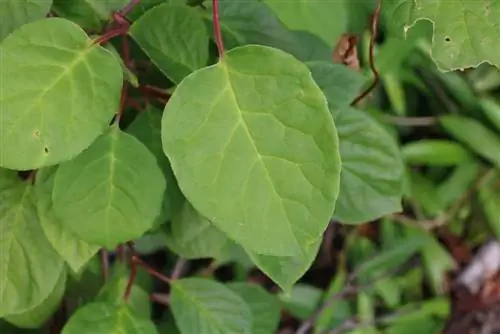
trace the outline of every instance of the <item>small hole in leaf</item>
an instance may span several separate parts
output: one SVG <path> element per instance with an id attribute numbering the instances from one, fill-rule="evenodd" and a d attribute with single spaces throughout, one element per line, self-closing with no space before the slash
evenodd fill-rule
<path id="1" fill-rule="evenodd" d="M 445 37 L 445 41 L 448 42 L 452 41 L 451 40 L 450 37 Z"/>

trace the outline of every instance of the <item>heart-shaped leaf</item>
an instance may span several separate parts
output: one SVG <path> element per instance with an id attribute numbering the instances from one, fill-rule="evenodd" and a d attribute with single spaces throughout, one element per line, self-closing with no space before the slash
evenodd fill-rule
<path id="1" fill-rule="evenodd" d="M 178 86 L 165 108 L 162 124 L 162 141 L 164 150 L 169 159 L 182 191 L 194 208 L 230 237 L 245 248 L 256 253 L 280 256 L 289 256 L 302 253 L 301 245 L 313 242 L 321 236 L 334 209 L 340 176 L 340 162 L 336 129 L 328 110 L 325 97 L 313 80 L 307 66 L 282 51 L 265 46 L 245 46 L 228 51 L 220 62 L 193 73 Z M 199 92 L 193 97 L 192 91 Z"/>

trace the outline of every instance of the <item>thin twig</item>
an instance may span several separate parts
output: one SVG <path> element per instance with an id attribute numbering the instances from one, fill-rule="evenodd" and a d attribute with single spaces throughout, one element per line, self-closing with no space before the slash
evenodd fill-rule
<path id="1" fill-rule="evenodd" d="M 219 10 L 218 5 L 218 0 L 212 0 L 212 16 L 217 47 L 218 48 L 219 58 L 222 59 L 225 51 L 223 41 L 222 34 L 220 26 Z"/>
<path id="2" fill-rule="evenodd" d="M 105 249 L 101 249 L 100 251 L 100 255 L 102 271 L 102 277 L 104 282 L 106 282 L 109 276 L 109 252 Z"/>
<path id="3" fill-rule="evenodd" d="M 430 116 L 426 117 L 407 117 L 395 116 L 385 115 L 381 118 L 388 123 L 399 126 L 410 127 L 422 127 L 433 126 L 438 124 L 438 118 Z"/>
<path id="4" fill-rule="evenodd" d="M 185 269 L 186 263 L 187 265 L 187 260 L 182 258 L 179 258 L 176 263 L 173 270 L 171 277 L 172 280 L 179 279 L 177 278 L 181 277 Z"/>
<path id="5" fill-rule="evenodd" d="M 379 18 L 380 16 L 381 4 L 382 0 L 377 0 L 377 6 L 374 14 L 372 18 L 371 31 L 371 35 L 369 49 L 369 64 L 372 72 L 374 76 L 372 84 L 361 94 L 351 103 L 351 106 L 355 106 L 371 92 L 379 82 L 379 75 L 378 71 L 375 66 L 374 57 L 374 47 L 377 34 Z"/>
<path id="6" fill-rule="evenodd" d="M 160 293 L 154 293 L 150 295 L 150 300 L 163 305 L 168 305 L 170 300 L 169 296 L 168 294 Z"/>

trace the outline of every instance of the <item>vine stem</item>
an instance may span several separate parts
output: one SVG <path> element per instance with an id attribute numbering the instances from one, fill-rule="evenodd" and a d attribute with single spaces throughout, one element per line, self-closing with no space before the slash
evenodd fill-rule
<path id="1" fill-rule="evenodd" d="M 380 18 L 381 4 L 382 0 L 377 0 L 377 6 L 372 18 L 371 27 L 371 35 L 369 49 L 369 64 L 374 77 L 373 81 L 370 86 L 351 103 L 351 106 L 355 106 L 362 100 L 375 88 L 379 81 L 379 73 L 375 66 L 374 59 L 374 49 L 375 41 L 377 34 L 379 18 Z"/>
<path id="2" fill-rule="evenodd" d="M 219 58 L 222 59 L 225 51 L 224 52 L 224 47 L 222 35 L 220 26 L 219 9 L 218 4 L 218 0 L 212 0 L 212 15 L 216 40 L 217 48 L 218 48 Z"/>
<path id="3" fill-rule="evenodd" d="M 123 295 L 123 299 L 126 303 L 130 296 L 133 285 L 135 281 L 137 275 L 137 271 L 139 266 L 143 268 L 152 276 L 157 278 L 166 283 L 170 285 L 171 279 L 156 270 L 139 257 L 135 251 L 133 242 L 128 242 L 127 245 L 132 255 L 130 259 L 130 264 L 131 272 Z"/>

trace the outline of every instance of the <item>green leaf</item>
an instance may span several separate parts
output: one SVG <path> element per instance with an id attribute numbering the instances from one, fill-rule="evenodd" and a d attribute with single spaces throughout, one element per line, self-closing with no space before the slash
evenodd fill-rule
<path id="1" fill-rule="evenodd" d="M 474 160 L 458 165 L 447 179 L 441 183 L 437 189 L 437 193 L 443 206 L 445 208 L 449 207 L 465 193 L 473 183 L 478 174 L 480 165 L 478 161 Z"/>
<path id="2" fill-rule="evenodd" d="M 263 0 L 277 15 L 284 24 L 291 30 L 302 30 L 310 32 L 320 37 L 329 45 L 334 45 L 342 33 L 346 32 L 348 21 L 348 14 L 346 4 L 342 1 L 294 1 L 268 0 Z"/>
<path id="3" fill-rule="evenodd" d="M 75 305 L 80 306 L 89 302 L 92 302 L 98 294 L 103 285 L 103 274 L 101 259 L 101 255 L 96 255 L 77 273 L 69 272 L 67 287 L 65 298 L 69 301 L 75 303 Z"/>
<path id="4" fill-rule="evenodd" d="M 165 237 L 167 246 L 182 257 L 189 259 L 208 258 L 221 259 L 229 252 L 233 244 L 227 236 L 219 230 L 206 218 L 200 215 L 192 206 L 189 202 L 185 201 L 181 211 L 173 217 L 170 229 L 166 230 Z"/>
<path id="5" fill-rule="evenodd" d="M 159 216 L 158 223 L 162 223 L 171 219 L 173 214 L 180 210 L 185 200 L 179 188 L 171 167 L 169 162 L 163 151 L 161 140 L 161 126 L 162 112 L 150 106 L 145 110 L 141 111 L 127 129 L 126 131 L 135 137 L 147 147 L 154 155 L 166 179 L 167 188 L 164 196 L 162 214 Z"/>
<path id="6" fill-rule="evenodd" d="M 451 165 L 458 165 L 471 160 L 472 157 L 468 150 L 461 145 L 453 141 L 438 139 L 424 139 L 411 142 L 402 147 L 401 151 L 404 158 L 407 163 L 415 165 L 448 166 Z"/>
<path id="7" fill-rule="evenodd" d="M 401 203 L 404 169 L 401 157 L 397 145 L 392 137 L 381 125 L 365 112 L 352 108 L 346 108 L 335 119 L 339 135 L 342 169 L 340 185 L 340 191 L 333 218 L 344 223 L 354 224 L 366 222 L 402 210 Z"/>
<path id="8" fill-rule="evenodd" d="M 90 244 L 82 240 L 64 226 L 61 222 L 55 215 L 52 208 L 52 193 L 55 173 L 58 167 L 49 167 L 38 170 L 36 177 L 35 189 L 37 196 L 37 210 L 41 225 L 45 235 L 59 255 L 64 259 L 75 273 L 79 271 L 98 251 L 100 247 L 95 245 Z"/>
<path id="9" fill-rule="evenodd" d="M 130 21 L 135 21 L 141 16 L 154 7 L 165 3 L 181 5 L 181 4 L 185 5 L 187 4 L 187 0 L 141 0 L 136 4 L 131 12 L 126 16 L 132 20 Z"/>
<path id="10" fill-rule="evenodd" d="M 41 327 L 52 317 L 59 307 L 64 295 L 66 288 L 67 273 L 66 270 L 62 270 L 58 280 L 53 288 L 52 292 L 48 296 L 43 302 L 32 309 L 28 311 L 18 314 L 9 315 L 4 318 L 6 321 L 20 328 L 29 328 L 33 329 Z"/>
<path id="11" fill-rule="evenodd" d="M 184 279 L 172 281 L 171 286 L 172 287 L 170 305 L 172 311 L 177 325 L 181 332 L 186 334 L 195 333 L 200 334 L 211 333 L 216 334 L 235 333 L 248 334 L 253 333 L 252 328 L 252 314 L 250 309 L 246 302 L 238 295 L 223 285 L 217 282 L 205 279 L 197 278 L 187 278 Z"/>
<path id="12" fill-rule="evenodd" d="M 280 319 L 280 304 L 277 298 L 270 294 L 259 285 L 246 283 L 231 283 L 226 286 L 241 297 L 248 305 L 252 313 L 253 321 L 252 334 L 269 334 L 276 333 L 277 331 Z"/>
<path id="13" fill-rule="evenodd" d="M 196 9 L 185 6 L 164 4 L 153 8 L 139 18 L 130 28 L 130 34 L 143 50 L 166 76 L 175 83 L 181 82 L 184 77 L 206 65 L 208 61 L 208 53 L 209 37 L 201 15 Z"/>
<path id="14" fill-rule="evenodd" d="M 91 41 L 84 31 L 72 22 L 58 18 L 51 18 L 24 25 L 6 38 L 0 45 L 0 62 L 2 66 L 2 79 L 0 83 L 0 120 L 0 152 L 0 166 L 11 169 L 24 170 L 33 169 L 56 164 L 73 158 L 90 145 L 99 135 L 105 131 L 118 107 L 123 77 L 120 64 L 110 52 Z"/>
<path id="15" fill-rule="evenodd" d="M 375 256 L 368 260 L 361 263 L 356 269 L 357 276 L 362 277 L 375 277 L 380 276 L 382 272 L 386 272 L 392 270 L 401 266 L 413 256 L 419 252 L 425 243 L 426 240 L 416 235 L 400 239 L 400 243 L 392 247 L 383 250 L 379 252 Z"/>
<path id="16" fill-rule="evenodd" d="M 476 67 L 485 61 L 498 66 L 497 55 L 499 51 L 496 41 L 497 28 L 500 11 L 500 5 L 487 0 L 456 2 L 452 2 L 444 0 L 430 1 L 425 1 L 418 4 L 411 0 L 389 0 L 384 3 L 383 8 L 387 18 L 387 22 L 402 35 L 418 21 L 423 19 L 431 21 L 434 26 L 431 55 L 441 70 L 448 71 L 470 67 Z"/>
<path id="17" fill-rule="evenodd" d="M 71 317 L 66 325 L 63 329 L 62 334 L 79 334 L 83 333 L 102 334 L 118 333 L 123 334 L 154 334 L 158 333 L 154 324 L 150 319 L 138 316 L 130 307 L 125 304 L 118 307 L 114 305 L 101 302 L 94 302 L 86 305 L 78 309 Z"/>
<path id="18" fill-rule="evenodd" d="M 44 18 L 51 8 L 52 0 L 2 0 L 0 3 L 0 13 L 2 13 L 2 20 L 0 26 L 0 42 L 7 36 L 24 24 Z M 2 71 L 5 68 L 2 62 Z"/>
<path id="19" fill-rule="evenodd" d="M 219 63 L 200 70 L 186 78 L 176 89 L 165 109 L 162 124 L 162 143 L 183 193 L 197 210 L 231 238 L 248 250 L 262 254 L 280 256 L 291 256 L 301 252 L 301 245 L 311 243 L 321 236 L 328 223 L 336 201 L 340 171 L 340 162 L 336 129 L 327 108 L 325 97 L 313 80 L 306 66 L 284 52 L 264 46 L 245 46 L 228 51 Z M 199 92 L 193 97 L 192 91 Z"/>
<path id="20" fill-rule="evenodd" d="M 54 0 L 54 5 L 51 9 L 59 16 L 71 20 L 83 28 L 92 31 L 97 31 L 104 27 L 103 23 L 111 18 L 112 12 L 122 9 L 130 0 Z"/>
<path id="21" fill-rule="evenodd" d="M 247 44 L 254 44 L 268 46 L 278 48 L 295 56 L 301 51 L 302 46 L 298 44 L 295 35 L 287 29 L 272 10 L 264 3 L 258 0 L 253 0 L 242 2 L 237 2 L 230 0 L 219 1 L 219 16 L 224 44 L 227 49 L 230 49 Z M 210 35 L 215 36 L 213 29 L 213 22 L 211 13 L 212 5 L 210 1 L 206 1 L 207 10 L 205 16 L 209 23 Z"/>
<path id="22" fill-rule="evenodd" d="M 33 197 L 32 186 L 19 180 L 15 172 L 0 169 L 0 296 L 0 317 L 26 312 L 41 304 L 49 295 L 53 291 L 63 269 L 63 261 L 53 249 L 43 233 L 37 215 Z"/>
<path id="23" fill-rule="evenodd" d="M 448 133 L 471 148 L 472 150 L 498 167 L 500 167 L 500 152 L 497 147 L 500 147 L 500 137 L 480 123 L 474 119 L 461 116 L 449 115 L 440 117 L 440 123 Z"/>
<path id="24" fill-rule="evenodd" d="M 359 93 L 365 81 L 361 74 L 343 65 L 336 64 L 325 62 L 316 61 L 314 62 L 308 62 L 307 64 L 312 73 L 313 78 L 318 86 L 320 87 L 327 99 L 330 112 L 336 121 L 336 119 L 341 111 L 341 110 L 346 109 Z"/>
<path id="25" fill-rule="evenodd" d="M 406 231 L 407 237 L 417 237 L 425 239 L 425 244 L 421 250 L 421 254 L 423 265 L 427 278 L 434 293 L 439 295 L 445 293 L 446 276 L 445 274 L 452 270 L 456 269 L 457 265 L 454 259 L 440 243 L 430 234 L 428 232 L 415 227 L 407 227 Z"/>
<path id="26" fill-rule="evenodd" d="M 323 40 L 318 36 L 307 31 L 295 30 L 297 31 L 291 31 L 292 35 L 294 36 L 296 41 L 297 47 L 293 49 L 293 53 L 291 51 L 287 51 L 291 53 L 298 59 L 304 61 L 324 61 L 328 62 L 332 60 L 332 47 Z M 284 49 L 282 50 L 286 51 L 289 49 Z"/>
<path id="27" fill-rule="evenodd" d="M 499 180 L 495 179 L 492 183 L 487 185 L 480 188 L 479 192 L 479 196 L 481 203 L 483 207 L 485 217 L 490 229 L 493 231 L 494 235 L 500 238 L 500 191 L 498 191 L 498 184 Z"/>
<path id="28" fill-rule="evenodd" d="M 286 292 L 289 292 L 292 287 L 305 273 L 310 267 L 315 259 L 321 244 L 322 238 L 318 238 L 317 240 L 311 243 L 303 245 L 302 253 L 295 256 L 277 256 L 261 255 L 247 250 L 247 253 L 258 268 L 268 276 Z"/>
<path id="29" fill-rule="evenodd" d="M 317 334 L 324 333 L 331 329 L 341 325 L 345 320 L 351 317 L 352 310 L 351 312 L 349 301 L 346 299 L 338 299 L 333 302 L 329 300 L 341 292 L 345 285 L 347 278 L 347 273 L 345 269 L 339 265 L 335 275 L 331 282 L 329 287 L 323 296 L 322 303 L 328 303 L 330 304 L 322 309 L 317 318 L 314 328 L 314 333 Z"/>
<path id="30" fill-rule="evenodd" d="M 438 189 L 432 180 L 421 174 L 413 171 L 409 173 L 409 178 L 411 190 L 411 196 L 422 208 L 428 215 L 432 216 L 436 216 L 440 214 L 444 211 L 444 205 L 438 193 Z"/>
<path id="31" fill-rule="evenodd" d="M 480 100 L 480 104 L 486 117 L 490 120 L 497 130 L 497 132 L 500 132 L 500 106 L 497 100 L 495 100 L 491 98 L 483 98 Z"/>
<path id="32" fill-rule="evenodd" d="M 113 267 L 113 271 L 111 277 L 101 289 L 95 301 L 105 302 L 103 303 L 114 304 L 117 308 L 124 303 L 123 297 L 126 290 L 130 275 L 130 271 L 127 265 L 120 263 L 116 263 Z M 151 304 L 149 298 L 149 294 L 145 291 L 137 284 L 133 284 L 131 290 L 127 304 L 130 309 L 135 314 L 148 319 L 151 315 Z"/>
<path id="33" fill-rule="evenodd" d="M 324 292 L 320 289 L 309 285 L 303 284 L 297 284 L 287 293 L 283 293 L 279 295 L 285 309 L 289 311 L 291 314 L 300 319 L 306 319 L 316 310 L 320 303 Z"/>
<path id="34" fill-rule="evenodd" d="M 161 211 L 161 205 L 166 185 L 165 180 L 152 153 L 134 137 L 122 131 L 113 125 L 107 132 L 100 137 L 86 150 L 76 158 L 60 165 L 55 175 L 53 194 L 53 209 L 62 224 L 80 238 L 92 244 L 104 246 L 111 249 L 122 243 L 139 237 L 152 228 Z"/>

